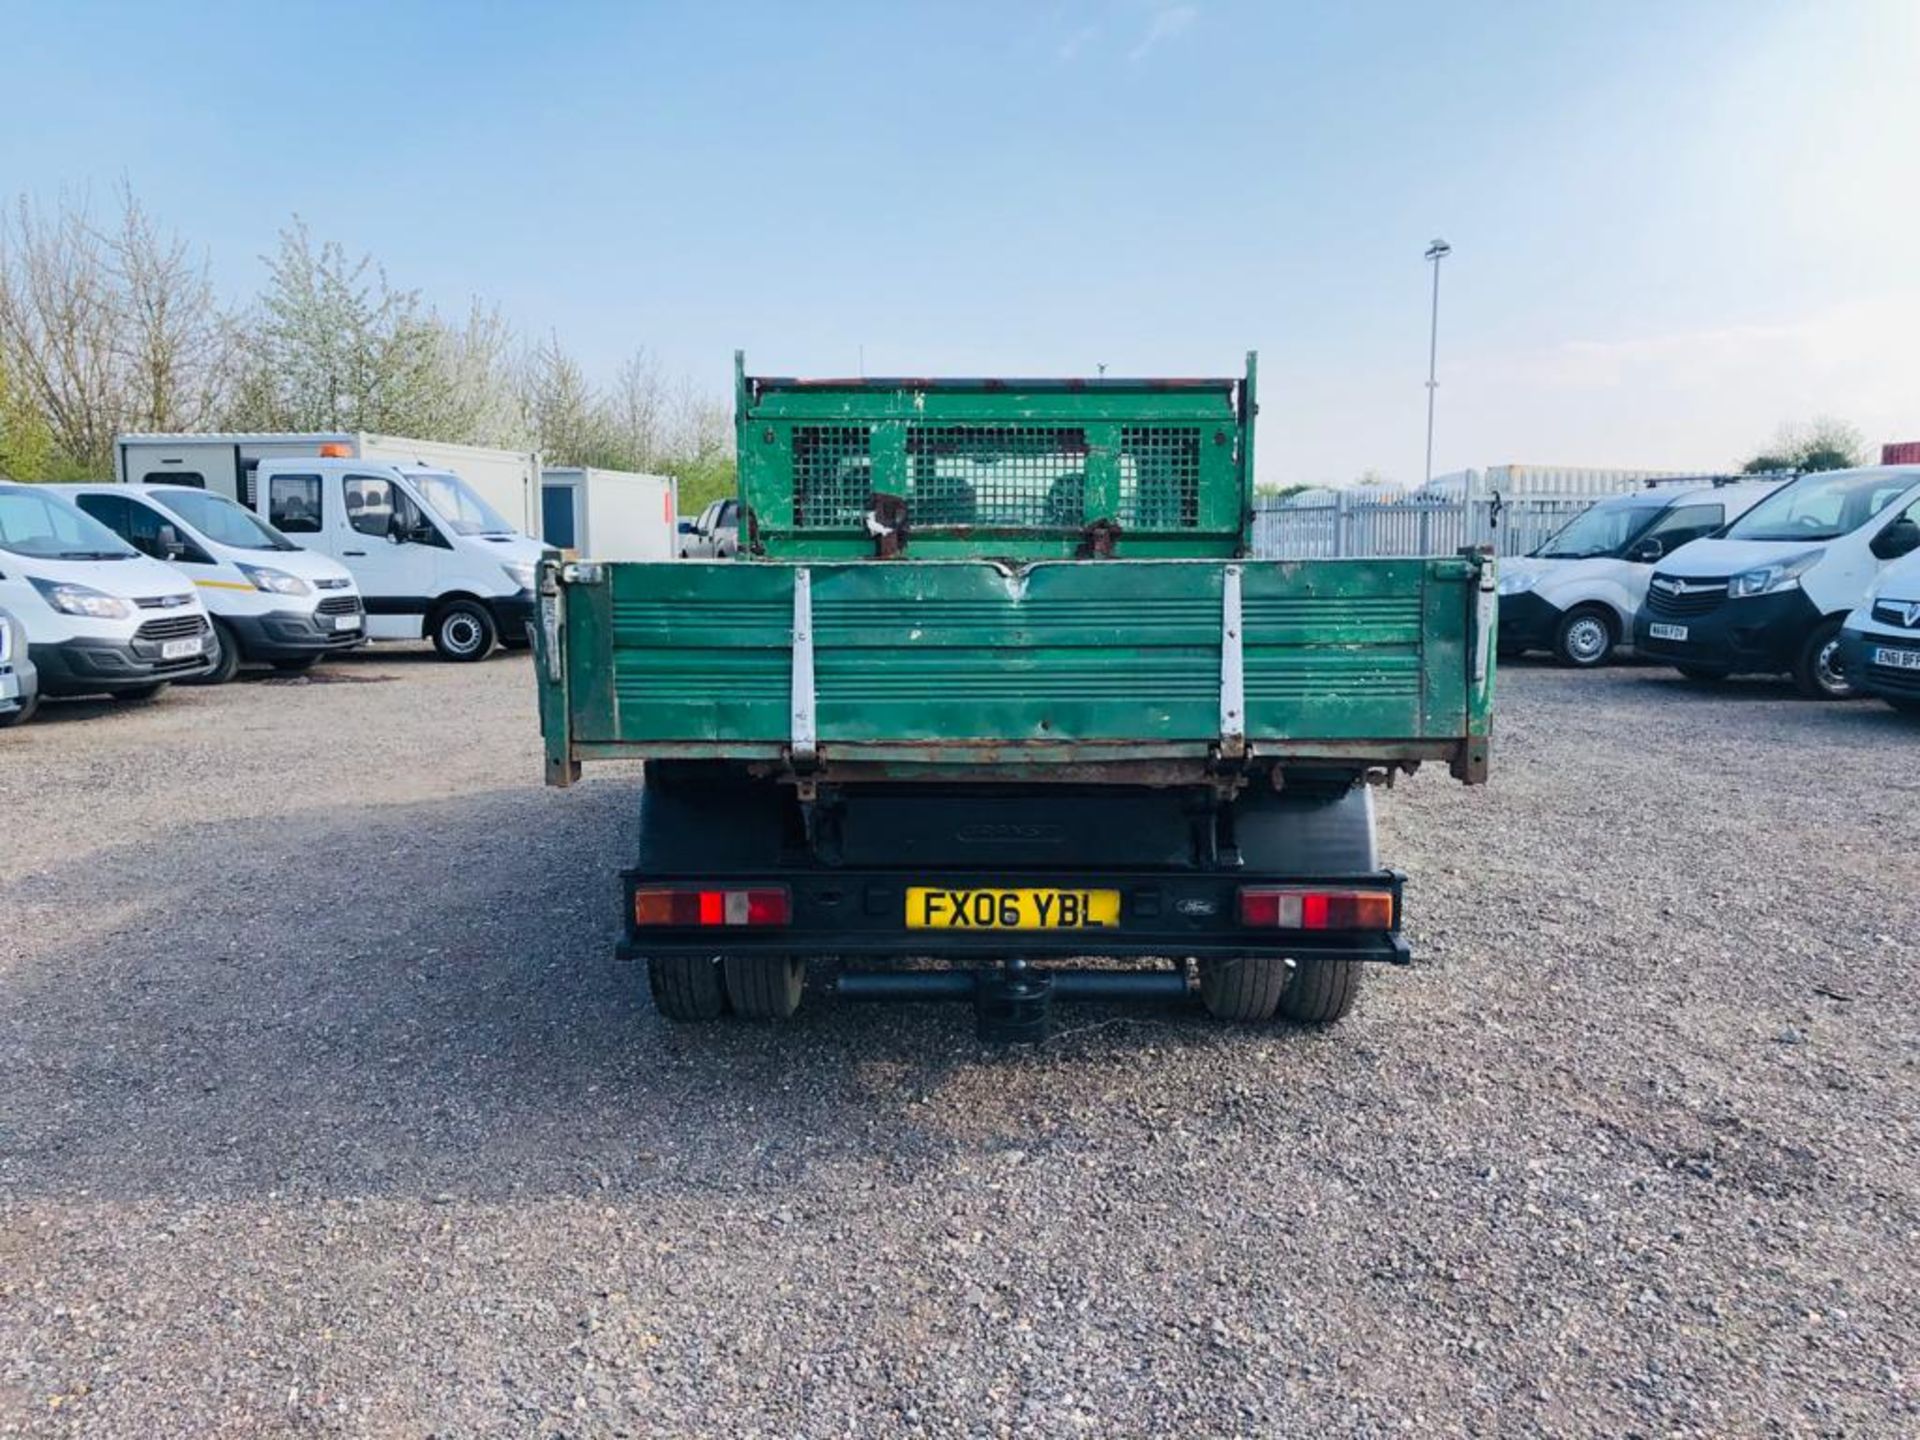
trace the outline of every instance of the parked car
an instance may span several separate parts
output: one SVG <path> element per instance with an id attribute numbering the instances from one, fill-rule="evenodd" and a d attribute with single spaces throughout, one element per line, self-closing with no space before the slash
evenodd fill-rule
<path id="1" fill-rule="evenodd" d="M 544 551 L 541 543 L 519 532 L 457 475 L 447 470 L 332 458 L 266 458 L 257 465 L 253 506 L 280 534 L 341 562 L 354 577 L 364 604 L 369 639 L 430 639 L 444 660 L 482 661 L 500 644 L 512 649 L 527 649 L 534 610 L 534 571 Z"/>
<path id="2" fill-rule="evenodd" d="M 1857 687 L 1905 713 L 1920 715 L 1920 548 L 1888 566 L 1857 609 L 1848 618 L 1842 631 L 1841 654 L 1844 673 Z"/>
<path id="3" fill-rule="evenodd" d="M 0 609 L 0 728 L 21 724 L 31 718 L 39 704 L 37 670 L 30 659 L 24 628 L 9 612 Z"/>
<path id="4" fill-rule="evenodd" d="M 220 650 L 206 681 L 220 684 L 233 677 L 242 663 L 264 663 L 292 673 L 308 669 L 322 656 L 365 644 L 364 610 L 351 574 L 339 562 L 300 547 L 234 501 L 214 492 L 172 484 L 106 484 L 52 486 L 143 554 L 175 566 L 194 583 L 211 615 Z"/>
<path id="5" fill-rule="evenodd" d="M 210 617 L 193 584 L 178 571 L 139 552 L 49 487 L 0 482 L 0 604 L 25 625 L 42 695 L 104 694 L 129 702 L 161 693 L 171 681 L 203 676 L 215 666 L 216 648 Z"/>
<path id="6" fill-rule="evenodd" d="M 1848 615 L 1858 607 L 1883 566 L 1920 547 L 1920 464 L 1821 472 L 1800 477 L 1756 505 L 1718 537 L 1695 542 L 1657 567 L 1635 627 L 1635 649 L 1700 680 L 1736 674 L 1790 674 L 1803 694 L 1818 698 L 1847 698 L 1855 692 L 1841 658 L 1841 631 Z"/>
<path id="7" fill-rule="evenodd" d="M 1655 563 L 1695 540 L 1713 534 L 1781 486 L 1781 479 L 1756 482 L 1713 479 L 1668 483 L 1604 500 L 1578 515 L 1528 556 L 1501 563 L 1498 642 L 1502 654 L 1548 651 L 1565 664 L 1589 668 L 1606 663 L 1621 643 L 1630 641 Z"/>
<path id="8" fill-rule="evenodd" d="M 704 558 L 731 559 L 738 553 L 738 525 L 739 503 L 734 497 L 711 502 L 692 523 L 690 531 L 683 531 L 680 536 L 680 558 Z"/>

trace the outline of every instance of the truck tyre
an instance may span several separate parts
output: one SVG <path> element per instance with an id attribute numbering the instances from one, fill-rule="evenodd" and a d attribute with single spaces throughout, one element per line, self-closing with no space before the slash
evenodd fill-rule
<path id="1" fill-rule="evenodd" d="M 719 960 L 709 957 L 676 957 L 651 957 L 647 962 L 649 989 L 656 1008 L 663 1017 L 674 1022 L 701 1022 L 719 1019 L 726 1011 L 726 996 L 722 986 Z"/>
<path id="2" fill-rule="evenodd" d="M 216 650 L 215 666 L 204 675 L 186 680 L 182 683 L 211 686 L 226 684 L 234 678 L 242 662 L 242 654 L 237 636 L 225 622 L 216 618 L 213 622 Z"/>
<path id="3" fill-rule="evenodd" d="M 735 1014 L 752 1019 L 783 1020 L 791 1017 L 799 1007 L 804 989 L 805 961 L 787 957 L 727 957 L 721 964 L 725 994 Z"/>
<path id="4" fill-rule="evenodd" d="M 1816 626 L 1803 643 L 1795 658 L 1791 676 L 1801 694 L 1807 698 L 1829 700 L 1851 699 L 1859 692 L 1846 677 L 1840 663 L 1840 641 L 1841 619 L 1835 617 Z"/>
<path id="5" fill-rule="evenodd" d="M 1347 960 L 1309 960 L 1298 963 L 1291 982 L 1280 999 L 1279 1012 L 1285 1019 L 1306 1024 L 1330 1024 L 1340 1019 L 1348 1012 L 1359 989 L 1364 962 Z"/>
<path id="6" fill-rule="evenodd" d="M 432 622 L 431 640 L 441 659 L 459 662 L 474 662 L 486 659 L 496 644 L 497 634 L 493 619 L 484 606 L 469 600 L 454 600 L 436 611 Z"/>
<path id="7" fill-rule="evenodd" d="M 1284 959 L 1277 957 L 1248 957 L 1244 958 L 1202 961 L 1200 969 L 1200 986 L 1202 1001 L 1209 1014 L 1217 1019 L 1238 1022 L 1260 1022 L 1272 1018 L 1288 982 L 1288 969 Z"/>
<path id="8" fill-rule="evenodd" d="M 166 691 L 171 682 L 165 681 L 158 681 L 135 687 L 126 688 L 113 691 L 110 698 L 117 702 L 129 704 L 143 703 L 154 699 Z"/>
<path id="9" fill-rule="evenodd" d="M 1613 616 L 1604 606 L 1591 604 L 1576 607 L 1563 617 L 1555 632 L 1554 655 L 1563 664 L 1577 668 L 1593 668 L 1603 665 L 1609 660 L 1618 638 Z"/>

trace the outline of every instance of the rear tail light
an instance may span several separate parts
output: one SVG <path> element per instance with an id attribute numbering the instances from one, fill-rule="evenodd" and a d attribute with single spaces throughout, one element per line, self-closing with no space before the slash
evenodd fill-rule
<path id="1" fill-rule="evenodd" d="M 790 920 L 790 895 L 784 887 L 714 889 L 690 887 L 639 887 L 633 893 L 633 919 L 636 926 L 723 927 L 786 925 Z"/>
<path id="2" fill-rule="evenodd" d="M 1320 889 L 1285 887 L 1246 887 L 1239 890 L 1239 920 L 1245 927 L 1290 930 L 1364 930 L 1383 931 L 1393 928 L 1394 904 L 1393 892 L 1382 890 Z"/>

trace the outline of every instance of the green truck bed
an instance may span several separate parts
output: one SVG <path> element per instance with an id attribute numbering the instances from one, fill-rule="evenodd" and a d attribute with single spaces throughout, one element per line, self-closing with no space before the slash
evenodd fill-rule
<path id="1" fill-rule="evenodd" d="M 1443 760 L 1465 781 L 1484 779 L 1493 660 L 1491 560 L 1464 558 L 1364 561 L 1144 560 L 1043 561 L 1020 567 L 984 561 L 677 562 L 551 565 L 545 578 L 541 638 L 542 711 L 550 782 L 568 784 L 584 759 L 676 757 L 768 761 L 801 769 L 877 765 L 896 775 L 932 775 L 936 768 L 991 769 L 1000 779 L 1044 776 L 1053 766 L 1180 762 L 1196 770 L 1246 758 L 1343 765 Z"/>

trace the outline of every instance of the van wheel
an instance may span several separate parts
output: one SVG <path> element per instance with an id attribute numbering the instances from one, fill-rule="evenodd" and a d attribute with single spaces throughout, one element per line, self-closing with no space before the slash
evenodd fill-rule
<path id="1" fill-rule="evenodd" d="M 226 684 L 234 678 L 242 662 L 241 649 L 236 635 L 225 622 L 215 618 L 213 625 L 216 650 L 213 668 L 202 675 L 183 680 L 184 684 L 209 686 Z"/>
<path id="2" fill-rule="evenodd" d="M 437 613 L 432 630 L 432 643 L 441 658 L 452 661 L 469 662 L 486 659 L 496 644 L 496 630 L 492 617 L 484 607 L 472 601 L 460 600 L 449 603 Z"/>
<path id="3" fill-rule="evenodd" d="M 726 997 L 735 1013 L 746 1018 L 780 1020 L 790 1018 L 799 1008 L 804 988 L 805 961 L 787 957 L 727 957 L 721 966 Z"/>
<path id="4" fill-rule="evenodd" d="M 42 697 L 37 691 L 12 711 L 0 715 L 0 729 L 21 725 L 30 720 L 39 708 Z"/>
<path id="5" fill-rule="evenodd" d="M 1309 960 L 1299 962 L 1292 979 L 1280 1001 L 1279 1012 L 1286 1019 L 1307 1024 L 1330 1024 L 1342 1018 L 1350 1009 L 1359 989 L 1364 962 L 1347 960 Z"/>
<path id="6" fill-rule="evenodd" d="M 1803 643 L 1796 657 L 1792 672 L 1795 685 L 1806 698 L 1836 700 L 1852 698 L 1859 692 L 1846 677 L 1840 661 L 1840 633 L 1843 622 L 1836 618 L 1825 622 L 1815 628 Z"/>
<path id="7" fill-rule="evenodd" d="M 1591 668 L 1604 664 L 1610 657 L 1617 639 L 1611 615 L 1600 606 L 1589 605 L 1575 608 L 1564 617 L 1557 628 L 1554 645 L 1555 656 L 1564 664 L 1578 668 Z"/>
<path id="8" fill-rule="evenodd" d="M 110 698 L 117 702 L 131 704 L 144 703 L 161 695 L 168 687 L 170 682 L 160 681 L 140 686 L 116 690 L 111 693 Z"/>
<path id="9" fill-rule="evenodd" d="M 726 995 L 722 987 L 719 960 L 709 957 L 654 957 L 647 961 L 649 990 L 656 1008 L 663 1017 L 676 1022 L 703 1022 L 719 1018 L 726 1011 Z"/>
<path id="10" fill-rule="evenodd" d="M 1217 1019 L 1238 1022 L 1259 1022 L 1271 1018 L 1288 984 L 1287 961 L 1278 957 L 1244 957 L 1246 958 L 1201 961 L 1200 988 L 1202 1001 L 1209 1014 Z"/>

